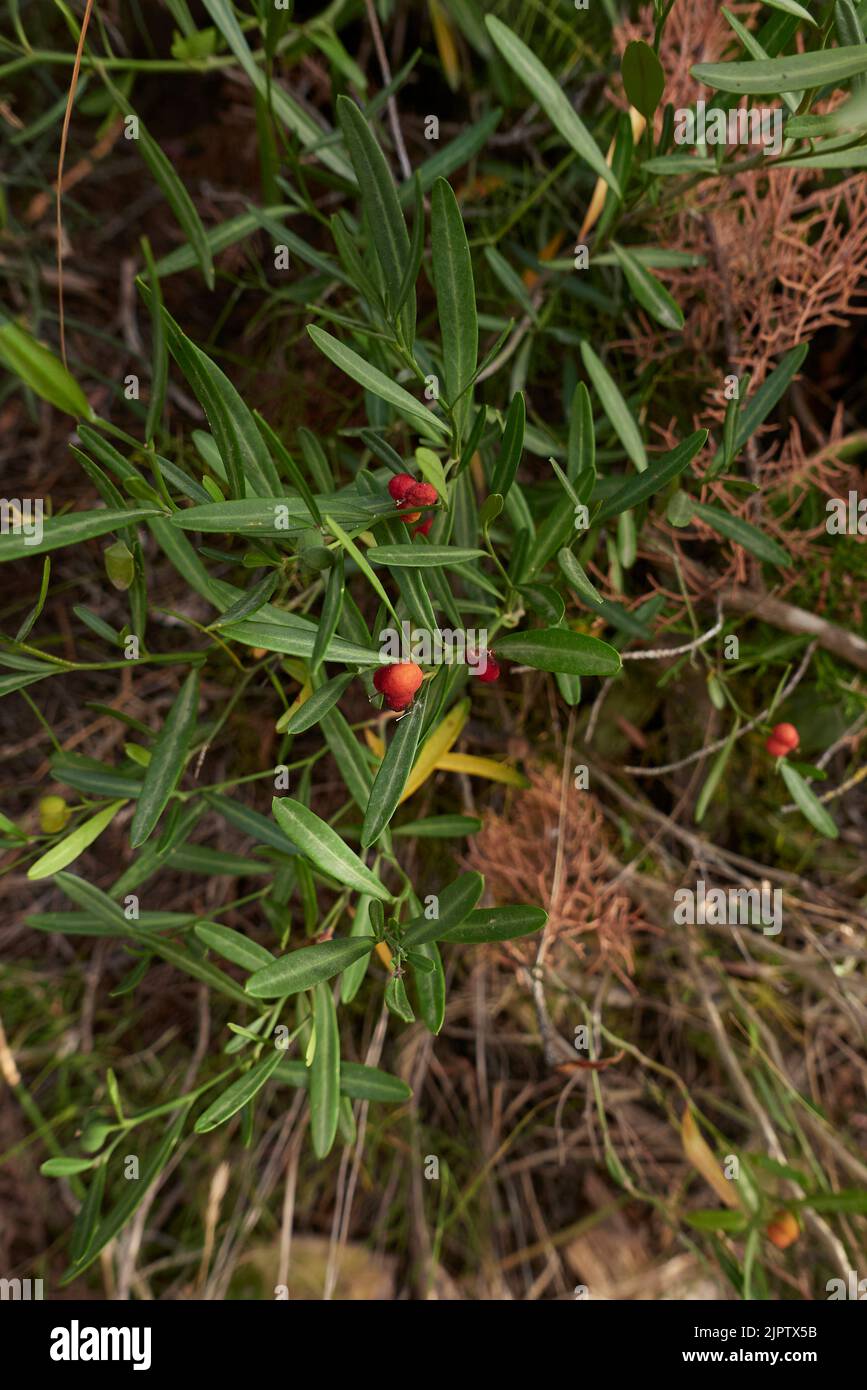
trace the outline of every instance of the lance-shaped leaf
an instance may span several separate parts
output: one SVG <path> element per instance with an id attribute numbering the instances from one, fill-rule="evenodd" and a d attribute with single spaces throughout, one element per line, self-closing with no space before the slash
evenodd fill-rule
<path id="1" fill-rule="evenodd" d="M 444 179 L 437 179 L 431 198 L 431 230 L 433 271 L 443 355 L 446 400 L 453 406 L 459 436 L 463 437 L 472 407 L 472 392 L 467 388 L 476 370 L 478 347 L 478 330 L 475 289 L 470 253 L 462 218 L 453 190 Z"/>
<path id="2" fill-rule="evenodd" d="M 515 939 L 536 932 L 544 926 L 548 915 L 544 909 L 529 904 L 499 908 L 475 909 L 462 923 L 446 932 L 441 939 L 449 943 L 477 944 Z"/>
<path id="3" fill-rule="evenodd" d="M 275 467 L 252 413 L 226 375 L 203 351 L 186 336 L 169 313 L 163 308 L 163 317 L 169 350 L 180 367 L 206 414 L 217 449 L 224 464 L 233 497 L 244 498 L 245 484 L 262 497 L 279 497 L 283 490 Z M 141 294 L 150 304 L 152 291 L 140 283 Z"/>
<path id="4" fill-rule="evenodd" d="M 504 23 L 490 14 L 485 20 L 489 33 L 500 53 L 542 108 L 568 145 L 586 160 L 595 173 L 606 181 L 617 196 L 621 197 L 621 191 L 617 180 L 591 135 L 572 107 L 559 84 L 529 48 Z"/>
<path id="5" fill-rule="evenodd" d="M 448 435 L 448 427 L 436 416 L 407 391 L 357 353 L 340 342 L 328 333 L 314 325 L 308 325 L 308 334 L 320 351 L 349 376 L 372 393 L 392 405 L 425 436 L 432 439 L 441 439 Z"/>
<path id="6" fill-rule="evenodd" d="M 563 547 L 558 553 L 558 563 L 565 577 L 574 590 L 591 603 L 600 604 L 604 601 L 602 597 L 595 588 L 580 563 L 569 549 Z"/>
<path id="7" fill-rule="evenodd" d="M 275 798 L 272 804 L 274 817 L 280 827 L 304 855 L 321 871 L 338 882 L 356 892 L 368 894 L 383 901 L 391 901 L 392 896 L 379 879 L 347 846 L 335 830 L 301 803 L 291 798 Z"/>
<path id="8" fill-rule="evenodd" d="M 130 841 L 134 849 L 146 841 L 155 827 L 181 775 L 195 726 L 198 706 L 199 680 L 198 670 L 193 670 L 186 679 L 155 742 L 131 826 Z"/>
<path id="9" fill-rule="evenodd" d="M 861 45 L 816 50 L 763 61 L 699 64 L 690 69 L 694 79 L 723 92 L 777 94 L 839 84 L 867 70 L 867 48 Z"/>
<path id="10" fill-rule="evenodd" d="M 0 312 L 0 363 L 38 395 L 59 409 L 78 419 L 93 420 L 94 414 L 81 388 L 60 360 L 24 328 Z"/>
<path id="11" fill-rule="evenodd" d="M 373 937 L 335 940 L 302 948 L 278 959 L 256 971 L 246 983 L 246 993 L 255 998 L 281 998 L 306 990 L 335 976 L 373 949 Z"/>
<path id="12" fill-rule="evenodd" d="M 258 94 L 263 98 L 281 121 L 306 147 L 316 149 L 320 161 L 344 179 L 352 182 L 352 170 L 340 151 L 329 141 L 330 131 L 324 130 L 285 90 L 255 59 L 236 17 L 230 0 L 204 0 L 205 7 Z"/>
<path id="13" fill-rule="evenodd" d="M 806 781 L 795 769 L 783 760 L 780 768 L 785 784 L 796 804 L 810 824 L 821 834 L 829 838 L 835 839 L 839 837 L 839 830 L 828 812 L 812 791 Z"/>
<path id="14" fill-rule="evenodd" d="M 345 587 L 344 578 L 344 556 L 341 552 L 329 574 L 319 622 L 310 663 L 310 678 L 315 678 L 325 657 L 328 646 L 337 628 L 343 604 Z"/>
<path id="15" fill-rule="evenodd" d="M 636 300 L 661 326 L 679 331 L 684 325 L 684 318 L 679 306 L 664 285 L 642 265 L 630 250 L 612 242 L 613 250 Z"/>
<path id="16" fill-rule="evenodd" d="M 227 1088 L 198 1119 L 194 1127 L 196 1133 L 206 1133 L 224 1123 L 240 1110 L 258 1093 L 283 1059 L 281 1050 L 275 1046 L 270 1048 L 266 1055 L 239 1079 Z"/>
<path id="17" fill-rule="evenodd" d="M 18 521 L 20 528 L 17 532 L 10 529 L 0 533 L 0 562 L 16 560 L 72 545 L 119 530 L 137 521 L 161 516 L 160 507 L 142 506 L 125 510 L 103 509 L 70 513 L 60 517 L 50 517 L 41 521 L 41 536 L 37 536 L 35 514 L 24 511 Z M 8 508 L 11 527 L 16 523 L 16 511 L 9 503 Z"/>
<path id="18" fill-rule="evenodd" d="M 313 1010 L 316 1044 L 311 1070 L 309 1093 L 311 1117 L 311 1136 L 315 1154 L 320 1159 L 326 1157 L 333 1145 L 337 1130 L 340 1100 L 340 1050 L 337 1017 L 331 989 L 326 983 L 319 983 L 314 990 Z"/>
<path id="19" fill-rule="evenodd" d="M 420 734 L 424 723 L 427 692 L 425 688 L 414 702 L 411 709 L 398 721 L 371 788 L 361 833 L 361 844 L 365 849 L 376 840 L 388 824 L 399 803 L 415 759 Z"/>
<path id="20" fill-rule="evenodd" d="M 519 466 L 523 449 L 526 420 L 526 409 L 523 395 L 519 390 L 513 397 L 504 424 L 499 456 L 492 474 L 491 492 L 505 498 L 512 486 Z"/>
<path id="21" fill-rule="evenodd" d="M 276 727 L 278 732 L 295 735 L 315 726 L 331 710 L 354 677 L 352 672 L 332 678 L 316 691 L 288 718 L 284 715 L 278 721 Z"/>
<path id="22" fill-rule="evenodd" d="M 410 258 L 410 243 L 407 228 L 387 162 L 362 113 L 353 101 L 342 95 L 337 98 L 337 115 L 359 186 L 376 253 L 382 269 L 390 311 L 394 314 L 400 302 L 405 270 Z M 416 311 L 414 286 L 406 294 L 405 301 L 397 316 L 397 324 L 405 347 L 411 351 L 414 342 Z"/>
<path id="23" fill-rule="evenodd" d="M 341 1093 L 353 1099 L 380 1101 L 387 1103 L 399 1103 L 411 1099 L 412 1089 L 398 1077 L 374 1067 L 342 1060 L 340 1066 L 340 1083 Z M 301 1060 L 287 1059 L 282 1062 L 276 1073 L 277 1078 L 291 1086 L 305 1088 L 309 1087 L 310 1071 Z"/>
<path id="24" fill-rule="evenodd" d="M 785 567 L 791 563 L 791 557 L 786 549 L 751 523 L 722 509 L 694 501 L 693 513 L 716 531 L 738 544 L 762 560 L 779 567 Z"/>
<path id="25" fill-rule="evenodd" d="M 263 946 L 237 931 L 222 924 L 207 922 L 198 922 L 194 928 L 195 934 L 205 945 L 214 950 L 225 959 L 249 971 L 255 971 L 274 960 L 273 954 Z"/>
<path id="26" fill-rule="evenodd" d="M 512 661 L 546 671 L 581 676 L 587 675 L 610 676 L 621 670 L 621 658 L 616 649 L 601 640 L 565 628 L 555 627 L 544 629 L 534 629 L 507 633 L 497 639 L 497 653 Z"/>
<path id="27" fill-rule="evenodd" d="M 125 800 L 116 800 L 79 825 L 60 841 L 56 843 L 32 865 L 28 872 L 27 877 L 32 880 L 44 878 L 64 869 L 76 859 L 86 848 L 96 840 L 126 802 Z"/>
<path id="28" fill-rule="evenodd" d="M 637 425 L 616 383 L 597 355 L 586 341 L 581 342 L 582 360 L 601 401 L 606 414 L 627 454 L 640 472 L 647 468 L 647 456 Z"/>
<path id="29" fill-rule="evenodd" d="M 423 915 L 411 919 L 405 926 L 401 944 L 408 948 L 414 948 L 428 942 L 435 941 L 460 924 L 469 916 L 481 896 L 484 886 L 484 876 L 474 871 L 463 874 L 444 889 L 438 896 L 438 916 L 430 920 Z"/>
<path id="30" fill-rule="evenodd" d="M 65 1272 L 60 1282 L 65 1285 L 82 1273 L 93 1261 L 104 1247 L 123 1229 L 165 1167 L 172 1152 L 180 1137 L 189 1109 L 189 1103 L 182 1105 L 180 1112 L 160 1142 L 142 1165 L 139 1177 L 136 1181 L 126 1183 L 123 1195 L 118 1203 L 101 1221 L 89 1242 L 85 1254 Z"/>
<path id="31" fill-rule="evenodd" d="M 695 432 L 671 451 L 654 459 L 647 469 L 637 477 L 629 479 L 603 504 L 593 523 L 603 522 L 645 501 L 682 473 L 704 445 L 708 433 L 705 428 Z"/>

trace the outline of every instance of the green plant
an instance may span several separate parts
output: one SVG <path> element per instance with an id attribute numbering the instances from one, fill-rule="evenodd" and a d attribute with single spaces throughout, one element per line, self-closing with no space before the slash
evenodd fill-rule
<path id="1" fill-rule="evenodd" d="M 556 214 L 570 228 L 579 202 L 592 248 L 593 284 L 583 285 L 580 250 L 562 262 L 509 235 L 543 195 L 536 187 L 473 235 L 448 176 L 478 155 L 502 114 L 496 107 L 397 185 L 376 130 L 385 102 L 336 97 L 336 125 L 324 132 L 271 76 L 275 58 L 315 44 L 355 87 L 354 60 L 328 24 L 289 26 L 258 8 L 239 19 L 228 0 L 205 0 L 214 27 L 178 35 L 169 66 L 192 73 L 237 65 L 254 88 L 266 204 L 209 231 L 155 136 L 139 121 L 140 156 L 184 235 L 184 246 L 157 261 L 143 238 L 137 287 L 151 326 L 150 398 L 119 425 L 93 411 L 76 377 L 22 322 L 0 318 L 0 360 L 25 388 L 77 421 L 72 455 L 103 504 L 3 528 L 0 561 L 42 560 L 36 602 L 0 650 L 3 695 L 76 674 L 178 667 L 182 679 L 158 730 L 108 707 L 125 728 L 124 758 L 113 765 L 55 747 L 50 771 L 79 801 L 45 798 L 39 836 L 2 818 L 3 841 L 32 884 L 49 878 L 75 910 L 33 914 L 34 927 L 126 942 L 132 968 L 117 993 L 132 994 L 158 959 L 202 984 L 223 1009 L 225 1066 L 204 1081 L 128 1115 L 113 1071 L 104 1079 L 113 1114 L 95 1100 L 74 1155 L 55 1153 L 41 1171 L 70 1179 L 82 1202 L 71 1240 L 69 1279 L 86 1269 L 133 1215 L 188 1127 L 201 1136 L 236 1117 L 249 1137 L 258 1093 L 282 1086 L 308 1091 L 312 1149 L 319 1160 L 353 1133 L 352 1099 L 406 1104 L 411 1092 L 399 1077 L 347 1057 L 345 1020 L 375 958 L 389 966 L 382 999 L 395 1019 L 441 1031 L 446 1006 L 442 949 L 518 940 L 545 926 L 542 906 L 483 901 L 484 877 L 472 868 L 434 883 L 405 869 L 401 840 L 460 838 L 479 826 L 476 817 L 443 814 L 401 823 L 397 809 L 440 768 L 525 784 L 510 763 L 452 753 L 471 710 L 488 719 L 487 683 L 507 690 L 515 666 L 553 675 L 562 706 L 577 711 L 593 681 L 621 682 L 633 641 L 652 642 L 655 625 L 683 620 L 636 562 L 642 545 L 666 554 L 679 579 L 690 631 L 673 653 L 704 667 L 710 703 L 731 722 L 695 802 L 696 825 L 722 793 L 741 734 L 772 717 L 803 639 L 779 650 L 761 639 L 739 664 L 775 684 L 767 709 L 754 719 L 710 641 L 724 637 L 722 620 L 702 635 L 683 581 L 676 541 L 689 533 L 717 560 L 741 549 L 768 580 L 793 566 L 780 498 L 761 511 L 742 506 L 759 493 L 752 451 L 807 360 L 808 343 L 791 345 L 754 389 L 743 375 L 720 416 L 692 429 L 691 406 L 660 382 L 680 430 L 658 450 L 648 425 L 654 382 L 602 345 L 612 326 L 643 314 L 673 357 L 685 310 L 659 276 L 694 267 L 688 254 L 646 242 L 643 218 L 675 190 L 684 198 L 709 179 L 722 189 L 766 156 L 674 152 L 674 106 L 661 107 L 665 74 L 658 54 L 670 5 L 657 5 L 655 43 L 630 42 L 621 67 L 626 92 L 644 127 L 606 107 L 584 120 L 517 24 L 465 21 L 509 98 L 541 107 L 565 189 Z M 164 283 L 181 270 L 215 286 L 215 257 L 261 229 L 303 267 L 295 308 L 313 320 L 293 350 L 313 361 L 323 400 L 342 399 L 341 428 L 289 431 L 251 406 L 216 359 L 165 306 Z M 837 3 L 819 27 L 787 5 L 753 36 L 727 17 L 751 60 L 700 65 L 694 77 L 724 93 L 795 97 L 782 154 L 768 168 L 831 171 L 864 166 L 863 93 L 832 115 L 812 109 L 826 89 L 867 74 L 867 52 L 854 6 Z M 106 581 L 129 607 L 118 627 L 82 603 L 73 611 L 99 659 L 81 662 L 61 655 L 58 633 L 38 630 L 50 590 L 52 553 L 102 538 Z M 276 763 L 200 785 L 197 771 L 255 685 L 269 691 Z M 252 878 L 254 890 L 205 916 L 145 909 L 143 889 L 174 869 Z M 743 1296 L 755 1288 L 754 1249 L 779 1200 L 769 1187 L 749 1214 L 692 1212 L 693 1228 L 751 1234 Z M 112 1205 L 104 1200 L 110 1159 L 140 1125 L 153 1126 L 140 1181 Z M 117 823 L 132 853 L 105 891 L 70 868 Z M 779 775 L 806 820 L 830 840 L 838 826 L 808 785 L 822 767 L 782 761 Z M 158 553 L 208 613 L 158 609 L 148 588 L 148 556 Z M 164 422 L 171 357 L 209 425 L 177 439 Z M 85 64 L 108 114 L 137 115 L 111 55 Z M 231 857 L 194 840 L 203 817 L 216 816 L 255 845 Z M 330 753 L 346 788 L 335 807 L 313 778 Z M 253 901 L 263 929 L 255 939 L 218 919 Z M 242 799 L 245 783 L 272 784 L 270 817 Z M 216 710 L 205 689 L 213 672 L 233 688 L 225 709 Z M 277 145 L 294 163 L 297 187 L 275 173 Z M 306 177 L 337 193 L 327 220 Z M 609 1171 L 635 1192 L 605 1132 Z M 558 394 L 550 355 L 570 354 Z M 291 226 L 299 214 L 317 220 L 309 241 Z M 787 54 L 799 32 L 809 49 Z M 300 147 L 324 167 L 299 163 Z"/>

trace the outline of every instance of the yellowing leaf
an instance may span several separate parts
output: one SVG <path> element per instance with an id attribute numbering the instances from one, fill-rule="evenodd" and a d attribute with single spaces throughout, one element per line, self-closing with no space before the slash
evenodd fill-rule
<path id="1" fill-rule="evenodd" d="M 436 0 L 429 0 L 429 7 L 435 39 L 440 58 L 450 89 L 455 92 L 460 84 L 461 77 L 459 55 L 454 33 L 448 16 Z"/>
<path id="2" fill-rule="evenodd" d="M 734 1189 L 734 1184 L 725 1178 L 720 1168 L 719 1163 L 698 1129 L 690 1108 L 685 1108 L 681 1129 L 682 1144 L 687 1158 L 720 1198 L 727 1207 L 740 1209 L 741 1203 Z"/>
<path id="3" fill-rule="evenodd" d="M 454 706 L 424 743 L 419 753 L 401 798 L 401 803 L 416 791 L 435 770 L 441 757 L 448 753 L 461 733 L 469 714 L 470 700 L 465 700 Z"/>
<path id="4" fill-rule="evenodd" d="M 483 777 L 489 780 L 523 788 L 529 786 L 529 780 L 516 769 L 508 765 L 486 758 L 462 754 L 449 753 L 442 756 L 436 763 L 437 770 L 461 772 L 467 775 Z"/>
<path id="5" fill-rule="evenodd" d="M 379 941 L 375 947 L 375 951 L 390 974 L 393 968 L 391 951 L 385 942 Z"/>
<path id="6" fill-rule="evenodd" d="M 602 212 L 608 187 L 604 179 L 600 177 L 597 180 L 589 206 L 577 238 L 578 243 L 583 242 L 585 237 L 595 224 Z M 636 144 L 643 133 L 646 126 L 646 118 L 633 107 L 629 110 L 633 139 Z M 612 140 L 606 156 L 606 163 L 610 166 L 612 162 L 616 142 Z"/>

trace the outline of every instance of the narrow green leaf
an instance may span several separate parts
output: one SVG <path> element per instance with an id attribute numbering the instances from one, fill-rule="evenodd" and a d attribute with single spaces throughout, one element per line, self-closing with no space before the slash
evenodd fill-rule
<path id="1" fill-rule="evenodd" d="M 581 354 L 585 368 L 598 394 L 604 410 L 613 428 L 629 457 L 641 473 L 647 468 L 647 455 L 638 428 L 620 391 L 609 372 L 587 342 L 581 341 Z"/>
<path id="2" fill-rule="evenodd" d="M 151 760 L 147 768 L 130 831 L 130 845 L 135 849 L 147 840 L 154 829 L 183 771 L 186 756 L 195 728 L 198 708 L 199 678 L 198 670 L 194 670 L 187 677 L 172 706 L 153 747 Z"/>
<path id="3" fill-rule="evenodd" d="M 339 150 L 335 149 L 329 139 L 331 133 L 311 118 L 300 104 L 291 97 L 273 76 L 257 64 L 236 17 L 230 0 L 204 0 L 205 7 L 257 93 L 267 102 L 278 118 L 300 141 L 305 148 L 315 150 L 321 162 L 341 177 L 353 183 L 352 169 Z"/>
<path id="4" fill-rule="evenodd" d="M 216 619 L 208 625 L 208 630 L 211 631 L 235 622 L 241 621 L 259 611 L 271 598 L 279 581 L 279 574 L 271 573 L 243 593 L 242 597 L 228 608 Z"/>
<path id="5" fill-rule="evenodd" d="M 92 1158 L 77 1158 L 61 1156 L 50 1158 L 40 1165 L 40 1173 L 49 1177 L 63 1177 L 75 1175 L 92 1168 L 98 1159 Z"/>
<path id="6" fill-rule="evenodd" d="M 35 532 L 36 518 L 22 514 L 22 530 L 5 529 L 0 535 L 0 563 L 29 557 L 72 545 L 122 529 L 140 520 L 161 516 L 161 509 L 150 505 L 122 510 L 96 509 L 91 511 L 68 513 L 63 516 L 45 518 L 42 522 L 42 534 L 40 539 Z M 11 523 L 15 522 L 14 513 L 10 507 Z"/>
<path id="7" fill-rule="evenodd" d="M 301 992 L 331 978 L 362 957 L 368 955 L 373 948 L 374 942 L 372 938 L 341 939 L 301 948 L 279 958 L 255 972 L 246 983 L 246 993 L 255 998 L 280 998 Z"/>
<path id="8" fill-rule="evenodd" d="M 558 563 L 569 584 L 579 593 L 593 603 L 601 604 L 603 600 L 578 561 L 572 552 L 563 547 L 558 553 Z"/>
<path id="9" fill-rule="evenodd" d="M 416 968 L 414 972 L 414 984 L 420 1014 L 425 1025 L 432 1034 L 437 1035 L 440 1031 L 444 1022 L 446 997 L 445 975 L 439 950 L 434 940 L 420 944 L 413 948 L 413 955 L 419 955 L 429 963 L 430 969 L 425 971 Z"/>
<path id="10" fill-rule="evenodd" d="M 612 646 L 595 638 L 563 628 L 554 627 L 505 633 L 497 638 L 496 652 L 512 661 L 546 671 L 583 676 L 612 676 L 621 669 L 620 655 Z"/>
<path id="11" fill-rule="evenodd" d="M 448 427 L 407 391 L 357 353 L 340 342 L 328 333 L 314 325 L 309 325 L 307 331 L 314 343 L 324 355 L 349 376 L 365 388 L 394 407 L 427 438 L 435 439 L 447 437 Z"/>
<path id="12" fill-rule="evenodd" d="M 727 765 L 738 735 L 741 721 L 737 718 L 725 743 L 718 753 L 705 780 L 695 806 L 694 819 L 696 824 L 700 824 L 715 793 Z"/>
<path id="13" fill-rule="evenodd" d="M 473 870 L 460 875 L 438 895 L 438 917 L 430 919 L 423 915 L 412 918 L 406 923 L 400 944 L 408 948 L 416 948 L 428 942 L 435 941 L 463 922 L 477 904 L 484 888 L 484 877 Z"/>
<path id="14" fill-rule="evenodd" d="M 372 785 L 361 832 L 361 844 L 365 849 L 375 842 L 388 824 L 397 807 L 414 763 L 419 739 L 425 719 L 427 689 L 423 688 L 410 710 L 397 721 L 395 729 Z"/>
<path id="15" fill-rule="evenodd" d="M 214 290 L 214 267 L 210 248 L 194 202 L 167 157 L 148 131 L 144 123 L 139 118 L 139 132 L 136 144 L 152 175 L 173 212 L 182 231 L 193 249 L 208 290 Z M 121 109 L 130 110 L 128 103 L 113 86 L 112 91 L 121 103 Z"/>
<path id="16" fill-rule="evenodd" d="M 311 1070 L 309 1093 L 311 1120 L 311 1136 L 315 1155 L 321 1159 L 327 1156 L 333 1145 L 338 1126 L 340 1097 L 340 1048 L 337 1016 L 331 989 L 325 982 L 315 986 L 313 1005 L 316 1047 Z"/>
<path id="17" fill-rule="evenodd" d="M 463 438 L 472 412 L 472 390 L 466 390 L 476 371 L 478 348 L 478 329 L 475 291 L 471 257 L 461 214 L 452 187 L 443 179 L 437 179 L 431 197 L 431 229 L 433 274 L 443 355 L 446 399 L 454 408 L 459 438 Z"/>
<path id="18" fill-rule="evenodd" d="M 343 1060 L 340 1065 L 340 1079 L 341 1093 L 353 1099 L 394 1103 L 401 1103 L 411 1098 L 413 1092 L 401 1079 L 377 1068 Z M 292 1059 L 283 1061 L 276 1074 L 278 1079 L 294 1087 L 307 1088 L 309 1084 L 309 1070 L 302 1061 Z"/>
<path id="19" fill-rule="evenodd" d="M 570 407 L 567 449 L 567 476 L 574 485 L 584 478 L 595 480 L 596 473 L 595 456 L 595 434 L 591 400 L 585 382 L 579 382 L 575 389 Z M 589 497 L 580 492 L 581 501 L 587 501 Z"/>
<path id="20" fill-rule="evenodd" d="M 350 98 L 342 95 L 337 98 L 337 116 L 355 173 L 378 259 L 382 268 L 390 310 L 393 314 L 399 302 L 405 268 L 410 256 L 410 243 L 405 221 L 387 162 L 361 111 Z M 405 348 L 411 351 L 414 343 L 416 310 L 415 295 L 411 289 L 397 317 L 397 326 Z"/>
<path id="21" fill-rule="evenodd" d="M 531 934 L 541 929 L 547 920 L 548 914 L 543 908 L 528 905 L 499 908 L 476 909 L 462 923 L 445 933 L 441 940 L 448 943 L 476 944 L 510 940 Z"/>
<path id="22" fill-rule="evenodd" d="M 274 817 L 280 827 L 298 848 L 316 867 L 339 883 L 359 893 L 365 893 L 383 901 L 391 901 L 392 895 L 381 882 L 345 844 L 335 830 L 301 803 L 287 797 L 275 798 L 272 804 Z"/>
<path id="23" fill-rule="evenodd" d="M 276 725 L 276 731 L 290 735 L 295 735 L 315 726 L 333 707 L 355 676 L 351 671 L 331 679 L 314 692 L 291 717 L 281 716 Z"/>
<path id="24" fill-rule="evenodd" d="M 342 1004 L 348 1004 L 354 999 L 365 977 L 371 957 L 368 953 L 345 968 L 341 976 L 340 986 Z M 370 915 L 371 898 L 363 894 L 358 900 L 350 932 L 350 939 L 370 938 L 374 935 Z"/>
<path id="25" fill-rule="evenodd" d="M 0 361 L 7 369 L 40 397 L 56 407 L 78 419 L 93 420 L 94 414 L 81 388 L 59 359 L 24 328 L 0 312 Z"/>
<path id="26" fill-rule="evenodd" d="M 163 308 L 163 317 L 169 349 L 204 410 L 219 454 L 224 464 L 233 497 L 241 499 L 245 494 L 245 483 L 261 497 L 279 497 L 283 490 L 275 467 L 251 412 L 232 383 L 212 359 L 187 337 L 169 313 Z M 150 304 L 153 292 L 139 281 L 142 296 Z"/>
<path id="27" fill-rule="evenodd" d="M 491 493 L 500 495 L 505 499 L 514 482 L 522 455 L 526 422 L 526 409 L 523 394 L 519 391 L 513 395 L 504 423 L 499 456 L 492 474 Z"/>
<path id="28" fill-rule="evenodd" d="M 336 631 L 342 608 L 345 590 L 344 571 L 345 561 L 342 552 L 337 558 L 329 574 L 319 622 L 310 663 L 310 678 L 315 680 L 331 640 Z"/>
<path id="29" fill-rule="evenodd" d="M 718 90 L 735 93 L 781 94 L 788 91 L 802 91 L 809 88 L 837 85 L 867 70 L 867 48 L 859 45 L 816 50 L 763 61 L 702 64 L 694 65 L 690 71 L 694 79 Z"/>
<path id="30" fill-rule="evenodd" d="M 612 247 L 635 298 L 662 327 L 680 331 L 684 325 L 683 315 L 678 305 L 664 285 L 639 262 L 631 251 L 612 242 Z"/>
<path id="31" fill-rule="evenodd" d="M 791 557 L 787 550 L 752 524 L 719 508 L 696 502 L 692 505 L 694 514 L 719 533 L 739 545 L 762 560 L 779 567 L 785 567 L 791 564 Z"/>
<path id="32" fill-rule="evenodd" d="M 619 197 L 621 193 L 618 183 L 597 145 L 576 113 L 559 85 L 531 50 L 509 28 L 493 15 L 488 15 L 485 20 L 490 35 L 502 56 L 531 93 L 569 146 L 576 151 Z"/>
<path id="33" fill-rule="evenodd" d="M 180 1137 L 190 1105 L 183 1105 L 179 1113 L 157 1146 L 144 1164 L 136 1181 L 126 1183 L 124 1195 L 114 1208 L 101 1221 L 84 1255 L 65 1272 L 60 1282 L 65 1285 L 82 1273 L 97 1257 L 101 1251 L 126 1225 L 164 1169 Z"/>
<path id="34" fill-rule="evenodd" d="M 671 451 L 654 459 L 646 470 L 638 477 L 628 479 L 602 506 L 593 522 L 600 523 L 636 506 L 655 494 L 683 472 L 705 444 L 708 432 L 705 428 L 695 432 Z"/>
<path id="35" fill-rule="evenodd" d="M 805 817 L 820 834 L 832 839 L 839 838 L 839 831 L 835 823 L 823 805 L 816 797 L 803 777 L 783 759 L 780 769 L 788 791 Z"/>
<path id="36" fill-rule="evenodd" d="M 237 931 L 221 924 L 209 922 L 198 922 L 194 928 L 195 934 L 205 945 L 214 950 L 225 959 L 249 971 L 254 971 L 271 962 L 276 958 L 263 946 Z"/>
<path id="37" fill-rule="evenodd" d="M 367 553 L 370 561 L 374 564 L 380 564 L 393 568 L 423 568 L 455 567 L 485 556 L 486 552 L 479 549 L 417 542 L 405 545 L 378 545 L 369 549 Z"/>
<path id="38" fill-rule="evenodd" d="M 225 1123 L 254 1098 L 284 1058 L 281 1049 L 273 1045 L 268 1047 L 265 1055 L 240 1078 L 226 1089 L 206 1110 L 196 1122 L 194 1128 L 196 1133 L 206 1133 Z"/>
<path id="39" fill-rule="evenodd" d="M 67 867 L 90 845 L 94 842 L 110 823 L 121 808 L 126 804 L 126 800 L 117 800 L 104 807 L 100 811 L 77 826 L 71 833 L 55 844 L 30 867 L 27 874 L 28 879 L 33 880 L 46 878 Z"/>

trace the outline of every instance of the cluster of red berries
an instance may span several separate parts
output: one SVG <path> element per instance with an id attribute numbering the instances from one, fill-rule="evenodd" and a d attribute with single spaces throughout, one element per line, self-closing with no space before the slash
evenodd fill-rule
<path id="1" fill-rule="evenodd" d="M 425 507 L 434 505 L 438 499 L 437 491 L 430 483 L 419 482 L 407 473 L 401 473 L 391 478 L 388 485 L 388 490 L 399 509 Z M 433 516 L 413 527 L 414 533 L 428 534 L 433 523 Z M 403 519 L 406 524 L 417 522 L 421 514 L 419 510 L 413 510 L 405 515 Z"/>
<path id="2" fill-rule="evenodd" d="M 765 744 L 766 751 L 774 757 L 785 756 L 796 748 L 800 742 L 798 730 L 791 723 L 780 723 L 774 727 Z"/>

